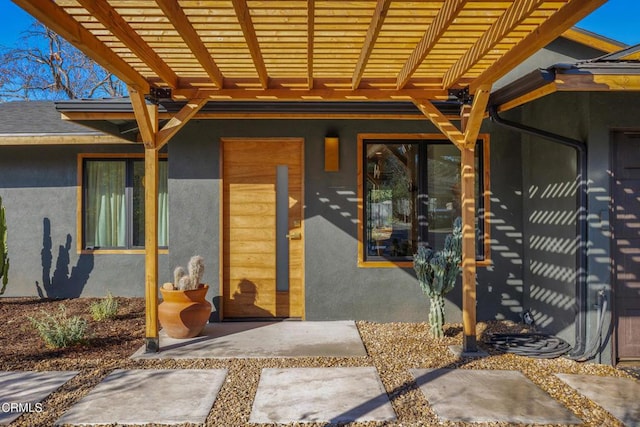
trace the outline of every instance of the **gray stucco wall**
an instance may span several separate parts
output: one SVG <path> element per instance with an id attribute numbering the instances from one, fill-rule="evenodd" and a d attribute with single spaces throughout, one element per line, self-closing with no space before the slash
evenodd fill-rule
<path id="1" fill-rule="evenodd" d="M 4 296 L 34 296 L 39 295 L 52 298 L 86 296 L 104 296 L 108 290 L 116 295 L 129 296 L 144 296 L 144 255 L 82 255 L 77 253 L 76 244 L 78 238 L 76 221 L 77 199 L 77 154 L 91 152 L 106 152 L 125 153 L 136 149 L 129 146 L 110 146 L 106 147 L 86 146 L 1 146 L 0 151 L 0 193 L 6 210 L 8 233 L 8 241 L 11 263 L 8 286 Z M 161 266 L 166 262 L 166 256 L 160 256 Z"/>
<path id="2" fill-rule="evenodd" d="M 576 236 L 575 216 L 568 222 L 569 212 L 576 212 L 575 181 L 576 154 L 574 150 L 537 138 L 523 135 L 523 187 L 526 191 L 523 204 L 525 237 L 524 244 L 525 267 L 523 273 L 524 283 L 524 307 L 534 310 L 543 330 L 559 335 L 573 344 L 575 339 L 573 316 L 576 311 L 575 300 L 575 245 L 571 242 Z M 597 339 L 597 292 L 604 289 L 610 305 L 603 329 L 604 349 L 597 359 L 607 364 L 612 362 L 612 337 L 611 304 L 612 294 L 610 226 L 609 222 L 611 185 L 610 181 L 612 132 L 622 129 L 640 129 L 640 95 L 633 93 L 556 93 L 540 99 L 518 109 L 522 123 L 586 142 L 588 151 L 588 218 L 587 309 L 587 347 Z"/>
<path id="3" fill-rule="evenodd" d="M 541 330 L 558 335 L 572 344 L 575 340 L 574 320 L 578 309 L 576 302 L 576 257 L 578 245 L 577 234 L 577 154 L 575 149 L 538 137 L 523 135 L 523 186 L 525 190 L 523 202 L 525 240 L 524 245 L 524 306 L 531 309 Z M 556 104 L 539 103 L 528 106 L 524 109 L 522 116 L 529 125 L 560 135 L 582 141 L 587 140 L 583 117 L 588 106 L 578 99 L 570 99 L 564 111 L 558 111 Z"/>
<path id="4" fill-rule="evenodd" d="M 362 319 L 384 321 L 414 321 L 427 319 L 428 302 L 418 287 L 412 268 L 357 268 L 357 134 L 365 133 L 437 133 L 428 121 L 355 120 L 206 120 L 194 120 L 169 143 L 169 212 L 170 254 L 160 256 L 160 282 L 169 280 L 173 266 L 185 264 L 190 256 L 197 253 L 205 257 L 207 265 L 204 280 L 213 285 L 209 296 L 218 307 L 219 241 L 220 137 L 303 137 L 305 142 L 306 315 L 308 319 Z M 0 193 L 6 206 L 12 264 L 6 296 L 42 295 L 52 297 L 100 296 L 109 291 L 122 296 L 144 296 L 144 256 L 140 254 L 119 255 L 111 254 L 79 255 L 76 250 L 77 232 L 77 155 L 88 152 L 141 152 L 140 146 L 78 146 L 0 147 Z M 521 191 L 519 180 L 520 149 L 509 132 L 495 131 L 488 127 L 482 131 L 491 133 L 492 216 L 493 267 L 478 268 L 478 319 L 508 318 L 516 320 L 521 310 Z M 340 171 L 329 173 L 323 171 L 323 139 L 328 132 L 340 135 Z M 448 321 L 460 321 L 460 283 L 449 295 L 447 310 Z"/>
<path id="5" fill-rule="evenodd" d="M 392 268 L 357 268 L 357 134 L 362 133 L 437 133 L 428 121 L 352 120 L 217 120 L 191 121 L 170 143 L 170 167 L 169 176 L 171 245 L 169 259 L 169 265 L 184 264 L 189 257 L 196 252 L 205 257 L 207 264 L 205 280 L 213 284 L 209 296 L 218 308 L 219 242 L 220 139 L 236 137 L 300 137 L 305 140 L 305 280 L 306 318 L 310 320 L 337 319 L 359 319 L 383 321 L 420 321 L 426 319 L 428 304 L 417 283 L 412 269 Z M 507 318 L 517 320 L 521 310 L 522 278 L 521 228 L 520 145 L 512 143 L 513 134 L 499 130 L 491 135 L 492 209 L 496 214 L 491 233 L 497 249 L 493 252 L 495 265 L 489 268 L 479 268 L 478 301 L 478 319 Z M 329 132 L 340 135 L 340 172 L 323 171 L 323 140 Z M 449 295 L 447 311 L 448 321 L 460 321 L 460 284 Z M 189 212 L 185 214 L 185 206 L 190 206 Z"/>

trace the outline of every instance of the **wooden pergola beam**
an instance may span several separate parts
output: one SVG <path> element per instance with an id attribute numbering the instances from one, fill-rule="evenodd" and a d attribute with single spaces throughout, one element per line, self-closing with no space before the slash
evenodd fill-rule
<path id="1" fill-rule="evenodd" d="M 533 31 L 508 52 L 486 69 L 475 79 L 471 83 L 469 88 L 472 93 L 479 87 L 488 83 L 492 84 L 534 53 L 545 46 L 605 2 L 607 0 L 584 0 L 582 1 L 573 1 L 565 5 L 548 19 L 539 25 L 537 29 Z"/>
<path id="2" fill-rule="evenodd" d="M 593 92 L 604 91 L 608 92 L 613 91 L 640 91 L 640 75 L 634 74 L 557 74 L 554 83 L 556 91 L 588 91 Z"/>
<path id="3" fill-rule="evenodd" d="M 104 0 L 78 0 L 81 6 L 83 7 L 96 18 L 114 35 L 123 43 L 169 86 L 175 89 L 178 85 L 178 76 L 141 37 L 135 31 L 117 12 L 113 7 Z"/>
<path id="4" fill-rule="evenodd" d="M 267 89 L 269 82 L 269 78 L 257 37 L 250 13 L 245 0 L 231 0 L 238 20 L 243 32 L 245 40 L 249 49 L 258 77 L 263 89 Z"/>
<path id="5" fill-rule="evenodd" d="M 544 2 L 544 0 L 520 0 L 513 3 L 476 42 L 465 54 L 461 56 L 451 68 L 444 74 L 443 81 L 443 88 L 450 88 L 463 75 L 497 44 Z"/>
<path id="6" fill-rule="evenodd" d="M 148 93 L 150 85 L 145 78 L 95 36 L 81 25 L 62 8 L 50 0 L 12 0 L 19 6 L 35 18 L 64 38 L 107 70 L 121 79 L 124 83 L 138 91 Z"/>
<path id="7" fill-rule="evenodd" d="M 375 43 L 383 24 L 391 2 L 391 0 L 378 0 L 377 4 L 368 29 L 363 46 L 360 52 L 360 55 L 353 73 L 351 87 L 354 89 L 358 88 Z"/>
<path id="8" fill-rule="evenodd" d="M 612 53 L 624 48 L 625 45 L 611 40 L 587 34 L 580 30 L 574 28 L 570 28 L 563 33 L 562 32 L 562 37 L 582 44 L 586 46 L 590 46 L 607 53 Z"/>
<path id="9" fill-rule="evenodd" d="M 199 36 L 180 5 L 176 1 L 170 0 L 155 0 L 185 42 L 200 64 L 210 77 L 212 82 L 219 88 L 224 87 L 224 77 L 201 38 Z"/>
<path id="10" fill-rule="evenodd" d="M 442 36 L 467 2 L 467 0 L 452 0 L 446 2 L 440 10 L 427 30 L 410 56 L 403 66 L 397 77 L 396 88 L 401 89 L 403 88 L 431 50 Z"/>
<path id="11" fill-rule="evenodd" d="M 315 0 L 308 0 L 307 3 L 307 89 L 310 90 L 314 88 L 314 51 L 315 29 Z"/>
<path id="12" fill-rule="evenodd" d="M 178 113 L 167 122 L 159 132 L 156 138 L 156 148 L 159 149 L 163 147 L 191 118 L 195 116 L 198 111 L 208 102 L 208 98 L 194 98 L 188 102 Z"/>
<path id="13" fill-rule="evenodd" d="M 175 99 L 190 99 L 196 97 L 206 97 L 212 100 L 265 100 L 269 101 L 284 100 L 306 100 L 311 101 L 332 100 L 355 101 L 380 100 L 397 101 L 411 101 L 412 99 L 425 97 L 434 100 L 447 100 L 448 92 L 441 89 L 408 89 L 398 90 L 362 89 L 353 90 L 349 89 L 315 88 L 310 90 L 304 89 L 220 89 L 177 89 L 172 92 Z"/>

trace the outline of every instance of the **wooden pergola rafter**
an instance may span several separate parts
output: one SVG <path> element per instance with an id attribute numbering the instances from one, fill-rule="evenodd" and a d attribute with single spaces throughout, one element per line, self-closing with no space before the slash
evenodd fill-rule
<path id="1" fill-rule="evenodd" d="M 400 1 L 380 0 L 293 0 L 285 1 L 229 0 L 185 1 L 167 0 L 14 0 L 18 5 L 127 83 L 145 151 L 147 349 L 157 351 L 157 212 L 156 199 L 158 150 L 208 102 L 241 100 L 266 101 L 290 100 L 305 101 L 412 101 L 438 129 L 460 149 L 462 161 L 463 236 L 464 350 L 475 351 L 475 250 L 474 161 L 473 152 L 492 84 L 536 51 L 553 40 L 607 0 L 508 0 L 499 2 L 468 0 Z M 174 99 L 188 103 L 160 130 L 157 106 L 146 101 L 151 90 L 165 90 Z M 435 108 L 433 101 L 446 99 L 463 89 L 467 91 L 472 104 L 462 103 L 459 128 Z"/>

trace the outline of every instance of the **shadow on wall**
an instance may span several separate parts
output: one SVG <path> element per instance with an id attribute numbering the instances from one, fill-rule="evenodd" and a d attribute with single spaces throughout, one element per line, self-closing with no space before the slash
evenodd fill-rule
<path id="1" fill-rule="evenodd" d="M 72 239 L 70 234 L 67 234 L 65 244 L 58 247 L 58 254 L 55 269 L 52 276 L 51 271 L 53 259 L 53 255 L 52 251 L 53 247 L 51 236 L 51 224 L 49 218 L 43 218 L 43 247 L 41 252 L 42 272 L 42 286 L 37 280 L 36 283 L 37 292 L 40 298 L 72 298 L 79 297 L 87 283 L 94 266 L 94 258 L 93 254 L 80 254 L 76 265 L 69 272 L 71 243 Z"/>

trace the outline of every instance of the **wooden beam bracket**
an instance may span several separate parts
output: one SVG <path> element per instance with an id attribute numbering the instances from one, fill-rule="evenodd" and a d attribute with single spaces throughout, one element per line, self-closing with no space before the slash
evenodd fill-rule
<path id="1" fill-rule="evenodd" d="M 192 99 L 174 116 L 168 121 L 158 133 L 156 137 L 156 150 L 162 148 L 181 128 L 185 126 L 192 117 L 208 102 L 208 98 L 204 97 Z"/>
<path id="2" fill-rule="evenodd" d="M 465 136 L 444 114 L 437 109 L 430 100 L 420 99 L 414 99 L 413 101 L 416 106 L 452 143 L 462 150 L 465 145 Z"/>
<path id="3" fill-rule="evenodd" d="M 140 135 L 145 148 L 156 148 L 156 135 L 158 127 L 158 108 L 156 104 L 148 105 L 144 94 L 129 87 L 129 93 L 136 120 L 140 131 Z"/>

